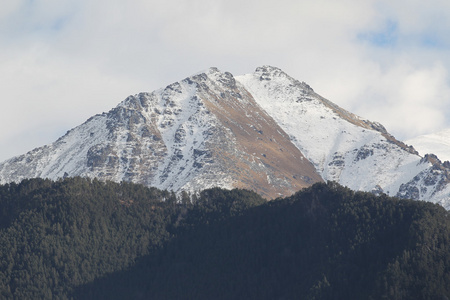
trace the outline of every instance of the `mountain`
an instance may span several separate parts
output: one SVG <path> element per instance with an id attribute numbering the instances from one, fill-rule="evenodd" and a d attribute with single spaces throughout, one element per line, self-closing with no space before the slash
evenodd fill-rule
<path id="1" fill-rule="evenodd" d="M 443 161 L 450 161 L 450 129 L 446 129 L 435 133 L 420 136 L 410 139 L 404 142 L 415 146 L 413 147 L 418 150 L 421 155 L 432 153 L 436 155 Z"/>
<path id="2" fill-rule="evenodd" d="M 142 93 L 129 97 L 109 112 L 94 116 L 81 125 L 71 130 L 55 142 L 4 162 L 0 166 L 0 182 L 19 181 L 24 178 L 39 177 L 55 179 L 67 176 L 78 176 L 95 177 L 115 181 L 129 181 L 163 189 L 196 191 L 215 186 L 226 188 L 238 187 L 253 190 L 268 198 L 289 195 L 298 190 L 322 179 L 313 166 L 291 141 L 289 137 L 267 113 L 256 103 L 251 94 L 229 73 L 223 73 L 215 68 L 210 69 L 151 93 Z"/>
<path id="3" fill-rule="evenodd" d="M 276 67 L 264 66 L 256 69 L 254 73 L 235 77 L 230 73 L 211 68 L 151 93 L 142 93 L 129 97 L 109 112 L 97 115 L 72 130 L 52 144 L 31 151 L 0 164 L 0 182 L 19 181 L 24 178 L 39 177 L 55 179 L 67 176 L 97 177 L 117 181 L 129 181 L 163 189 L 196 191 L 215 186 L 226 188 L 243 188 L 253 190 L 268 198 L 289 195 L 299 189 L 321 181 L 335 181 L 354 190 L 371 191 L 399 197 L 433 201 L 450 209 L 449 164 L 441 162 L 435 155 L 421 157 L 415 149 L 395 139 L 381 124 L 358 117 L 317 94 L 310 86 L 291 77 Z"/>

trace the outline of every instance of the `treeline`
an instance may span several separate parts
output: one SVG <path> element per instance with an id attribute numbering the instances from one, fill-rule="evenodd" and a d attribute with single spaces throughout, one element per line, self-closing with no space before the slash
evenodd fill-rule
<path id="1" fill-rule="evenodd" d="M 129 183 L 116 183 L 77 178 L 54 181 L 38 179 L 26 180 L 21 183 L 0 186 L 0 248 L 1 252 L 0 283 L 1 299 L 279 299 L 450 299 L 450 219 L 448 211 L 437 205 L 425 202 L 405 200 L 352 191 L 335 183 L 317 184 L 290 197 L 267 202 L 255 193 L 243 190 L 208 189 L 193 197 L 185 193 L 179 199 L 172 193 Z"/>

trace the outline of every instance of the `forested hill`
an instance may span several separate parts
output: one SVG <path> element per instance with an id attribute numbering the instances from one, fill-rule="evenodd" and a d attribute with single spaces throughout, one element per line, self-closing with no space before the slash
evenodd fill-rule
<path id="1" fill-rule="evenodd" d="M 438 205 L 425 202 L 404 200 L 352 191 L 334 183 L 316 184 L 288 198 L 267 202 L 255 193 L 243 190 L 210 189 L 193 198 L 185 194 L 177 203 L 175 194 L 128 183 L 121 184 L 78 178 L 55 181 L 36 179 L 0 186 L 0 285 L 1 299 L 289 299 L 450 299 L 450 221 L 448 212 Z"/>
<path id="2" fill-rule="evenodd" d="M 77 177 L 56 181 L 37 179 L 24 180 L 19 184 L 12 183 L 0 186 L 0 299 L 70 299 L 73 288 L 91 282 L 95 279 L 133 266 L 135 260 L 146 255 L 150 255 L 163 246 L 165 242 L 178 235 L 179 225 L 184 216 L 189 214 L 190 198 L 184 193 L 179 205 L 174 193 L 130 183 L 118 183 L 87 179 Z M 218 190 L 230 204 L 235 196 L 239 201 L 233 206 L 230 215 L 238 214 L 253 203 L 261 204 L 266 201 L 255 193 L 244 191 L 226 191 Z M 201 195 L 208 195 L 207 190 Z M 214 215 L 209 213 L 208 219 Z M 222 217 L 230 217 L 224 213 Z"/>

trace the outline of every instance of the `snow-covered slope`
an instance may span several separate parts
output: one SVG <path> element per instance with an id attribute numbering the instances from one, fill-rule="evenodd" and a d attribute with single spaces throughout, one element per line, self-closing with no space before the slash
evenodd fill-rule
<path id="1" fill-rule="evenodd" d="M 290 136 L 294 143 L 313 164 L 325 180 L 332 180 L 356 190 L 384 192 L 392 196 L 409 197 L 438 202 L 449 208 L 450 204 L 447 172 L 442 164 L 436 167 L 437 161 L 420 157 L 414 149 L 405 145 L 389 135 L 381 124 L 370 122 L 346 111 L 315 93 L 308 85 L 292 78 L 278 68 L 266 66 L 257 69 L 255 73 L 236 77 L 238 81 L 242 83 L 255 99 L 277 122 Z"/>
<path id="2" fill-rule="evenodd" d="M 405 143 L 415 146 L 414 147 L 421 155 L 430 154 L 434 154 L 438 156 L 442 161 L 450 161 L 450 129 L 446 129 L 439 132 L 420 136 L 405 141 Z"/>
<path id="3" fill-rule="evenodd" d="M 183 190 L 194 191 L 216 186 L 227 188 L 240 187 L 254 190 L 269 198 L 291 194 L 301 188 L 322 180 L 312 165 L 291 142 L 288 135 L 260 107 L 242 85 L 236 82 L 231 74 L 212 68 L 152 93 L 143 93 L 129 97 L 109 112 L 93 117 L 83 124 L 71 130 L 53 144 L 39 148 L 0 164 L 0 181 L 4 183 L 32 177 L 59 178 L 66 176 L 85 176 L 117 181 L 125 180 L 176 191 Z"/>

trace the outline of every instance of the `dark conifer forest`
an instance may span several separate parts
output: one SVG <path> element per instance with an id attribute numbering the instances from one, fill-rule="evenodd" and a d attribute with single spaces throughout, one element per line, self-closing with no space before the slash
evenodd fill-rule
<path id="1" fill-rule="evenodd" d="M 130 183 L 117 183 L 81 178 L 67 178 L 56 181 L 32 179 L 0 186 L 0 299 L 450 299 L 450 213 L 436 204 L 419 201 L 404 200 L 362 192 L 354 192 L 333 182 L 316 184 L 289 197 L 268 202 L 255 193 L 245 190 L 208 189 L 194 195 L 173 193 Z"/>

